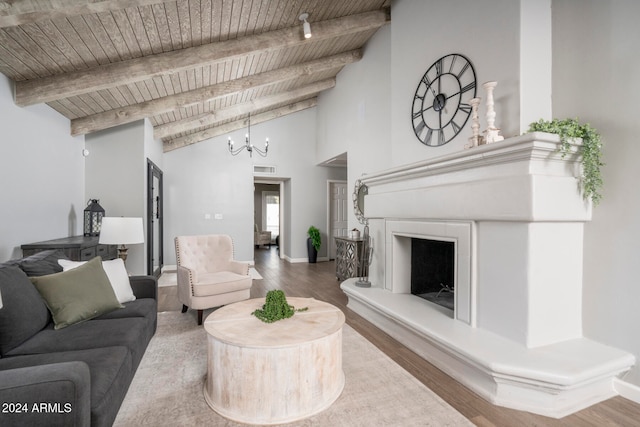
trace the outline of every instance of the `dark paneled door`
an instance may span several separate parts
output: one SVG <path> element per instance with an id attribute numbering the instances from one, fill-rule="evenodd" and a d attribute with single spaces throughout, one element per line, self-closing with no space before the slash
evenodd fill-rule
<path id="1" fill-rule="evenodd" d="M 159 277 L 163 266 L 163 185 L 163 173 L 151 160 L 147 159 L 148 166 L 147 171 L 147 239 L 147 274 Z"/>

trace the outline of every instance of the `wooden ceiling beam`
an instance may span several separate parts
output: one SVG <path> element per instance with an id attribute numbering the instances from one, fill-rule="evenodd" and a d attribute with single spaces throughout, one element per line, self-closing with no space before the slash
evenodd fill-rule
<path id="1" fill-rule="evenodd" d="M 184 70 L 201 66 L 218 63 L 260 52 L 268 52 L 298 45 L 339 37 L 345 35 L 376 29 L 388 23 L 390 19 L 389 8 L 375 11 L 352 15 L 332 20 L 313 22 L 313 36 L 310 40 L 303 37 L 302 25 L 221 42 L 207 44 L 174 51 L 108 64 L 90 69 L 41 78 L 16 82 L 15 87 L 15 102 L 18 107 L 49 102 L 69 97 L 150 79 L 157 76 L 168 75 Z"/>
<path id="2" fill-rule="evenodd" d="M 159 139 L 170 139 L 175 135 L 202 127 L 208 127 L 213 125 L 218 122 L 231 119 L 238 116 L 257 110 L 268 108 L 285 103 L 291 103 L 317 95 L 319 92 L 335 87 L 336 78 L 330 78 L 313 83 L 300 88 L 268 96 L 258 98 L 247 102 L 236 104 L 230 107 L 172 122 L 154 127 L 154 138 Z"/>
<path id="3" fill-rule="evenodd" d="M 357 61 L 363 57 L 360 48 L 338 54 L 279 69 L 273 70 L 214 85 L 161 98 L 137 104 L 107 111 L 71 120 L 71 135 L 84 134 L 139 120 L 148 117 L 165 113 L 200 103 L 211 101 L 231 94 L 302 77 L 341 67 Z"/>
<path id="4" fill-rule="evenodd" d="M 0 1 L 0 28 L 15 26 L 33 23 L 46 20 L 54 20 L 76 15 L 89 14 L 121 9 L 148 5 L 160 3 L 175 2 L 175 0 L 87 0 L 83 1 L 77 0 L 8 0 L 6 1 Z"/>
<path id="5" fill-rule="evenodd" d="M 226 123 L 195 133 L 165 141 L 163 145 L 163 151 L 168 152 L 218 136 L 227 134 L 230 132 L 247 127 L 247 120 L 245 119 Z M 255 125 L 306 109 L 317 106 L 317 97 L 312 98 L 281 107 L 251 116 L 251 122 Z"/>

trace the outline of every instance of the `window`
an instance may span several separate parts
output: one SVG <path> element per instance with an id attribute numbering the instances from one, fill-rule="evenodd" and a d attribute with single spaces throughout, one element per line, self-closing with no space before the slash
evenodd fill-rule
<path id="1" fill-rule="evenodd" d="M 272 232 L 272 239 L 279 235 L 279 225 L 280 221 L 279 216 L 279 193 L 275 191 L 264 191 L 262 194 L 263 230 Z"/>

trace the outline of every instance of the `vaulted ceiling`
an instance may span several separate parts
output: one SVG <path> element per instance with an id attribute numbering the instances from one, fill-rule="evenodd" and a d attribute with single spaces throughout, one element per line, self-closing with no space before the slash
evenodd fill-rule
<path id="1" fill-rule="evenodd" d="M 363 45 L 382 26 L 390 22 L 389 0 L 85 0 L 0 0 L 0 71 L 15 82 L 15 104 L 21 107 L 44 102 L 71 121 L 71 135 L 89 133 L 148 117 L 153 125 L 155 137 L 162 139 L 166 152 L 247 126 L 248 114 L 253 125 L 314 106 L 319 93 L 335 86 L 336 75 L 345 66 L 361 59 Z M 312 37 L 305 40 L 299 15 L 308 13 Z"/>

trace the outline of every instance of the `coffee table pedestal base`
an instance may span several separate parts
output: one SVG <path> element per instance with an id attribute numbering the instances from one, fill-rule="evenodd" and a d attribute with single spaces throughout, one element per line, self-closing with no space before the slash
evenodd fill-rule
<path id="1" fill-rule="evenodd" d="M 238 335 L 238 339 L 229 340 L 229 336 L 220 336 L 210 327 L 237 329 L 242 322 L 229 321 L 229 326 L 219 322 L 214 325 L 210 315 L 205 324 L 208 334 L 208 374 L 204 389 L 205 398 L 210 407 L 224 417 L 241 423 L 266 425 L 287 423 L 306 418 L 325 410 L 341 395 L 345 381 L 342 366 L 342 326 L 345 317 L 340 310 L 328 304 L 312 299 L 288 298 L 288 302 L 296 307 L 309 307 L 308 311 L 296 313 L 294 317 L 270 324 L 265 324 L 255 318 L 246 320 L 247 333 Z M 318 332 L 318 325 L 340 325 Z M 271 334 L 268 346 L 263 339 Z M 246 308 L 245 313 L 252 313 L 251 307 Z M 251 340 L 251 334 L 256 334 L 257 340 Z M 234 304 L 248 304 L 251 300 Z"/>

